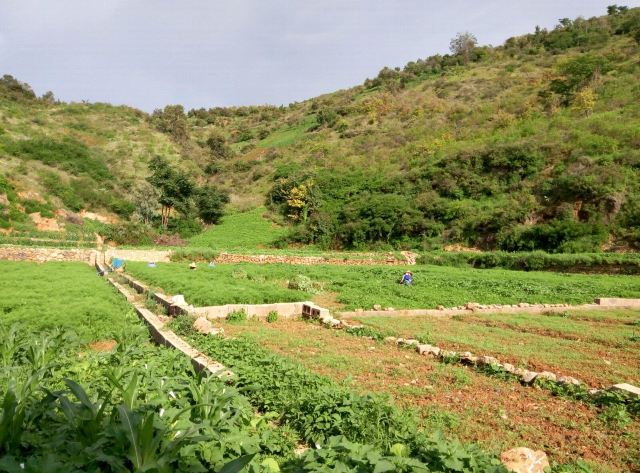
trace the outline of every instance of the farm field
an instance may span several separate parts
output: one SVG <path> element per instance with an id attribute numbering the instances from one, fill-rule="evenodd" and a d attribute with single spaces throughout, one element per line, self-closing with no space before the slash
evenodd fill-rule
<path id="1" fill-rule="evenodd" d="M 150 268 L 144 263 L 129 262 L 126 268 L 132 275 L 171 294 L 184 294 L 187 302 L 201 306 L 234 303 L 265 303 L 295 301 L 312 299 L 329 309 L 343 309 L 370 308 L 375 304 L 398 309 L 409 308 L 434 308 L 440 304 L 449 307 L 461 305 L 471 301 L 484 304 L 545 303 L 590 303 L 598 296 L 621 297 L 640 297 L 640 280 L 634 276 L 590 275 L 511 271 L 496 269 L 486 270 L 433 266 L 413 266 L 415 286 L 411 287 L 402 286 L 397 283 L 403 271 L 401 267 L 376 266 L 356 267 L 321 265 L 313 266 L 278 264 L 261 265 L 253 264 L 218 265 L 214 268 L 203 266 L 192 272 L 185 263 L 161 263 L 155 268 Z M 315 286 L 317 293 L 287 289 L 287 281 L 298 275 L 307 276 Z"/>
<path id="2" fill-rule="evenodd" d="M 550 313 L 546 315 L 517 314 L 470 315 L 447 317 L 374 317 L 358 318 L 357 322 L 386 335 L 417 339 L 448 349 L 494 356 L 503 361 L 536 371 L 547 371 L 573 376 L 595 387 L 605 387 L 622 382 L 640 385 L 640 310 L 621 310 L 606 311 L 567 311 L 563 313 Z"/>
<path id="3" fill-rule="evenodd" d="M 118 330 L 125 326 L 125 315 L 132 311 L 123 299 L 114 293 L 95 273 L 94 269 L 85 264 L 49 262 L 44 265 L 26 262 L 0 261 L 0 324 L 5 326 L 15 323 L 21 323 L 33 330 L 71 329 L 85 340 L 98 340 L 102 338 L 113 338 Z"/>
<path id="4" fill-rule="evenodd" d="M 303 365 L 309 369 L 359 391 L 387 394 L 397 403 L 416 412 L 425 431 L 439 429 L 467 441 L 477 442 L 489 451 L 498 452 L 512 445 L 524 445 L 547 452 L 552 461 L 568 465 L 562 471 L 586 471 L 603 472 L 636 471 L 640 466 L 640 423 L 628 417 L 620 417 L 615 409 L 601 409 L 579 402 L 554 396 L 547 390 L 523 386 L 512 380 L 498 379 L 461 365 L 442 363 L 409 350 L 336 331 L 332 331 L 315 324 L 292 320 L 278 321 L 272 324 L 252 320 L 241 323 L 223 323 L 226 334 L 253 343 Z M 517 338 L 510 342 L 517 348 Z"/>
<path id="5" fill-rule="evenodd" d="M 272 371 L 251 369 L 247 361 L 233 384 L 243 389 L 242 380 L 268 375 L 279 369 L 289 382 L 277 389 L 262 390 L 255 382 L 243 395 L 216 377 L 196 377 L 187 358 L 178 352 L 149 344 L 147 331 L 130 310 L 122 311 L 117 294 L 85 264 L 62 265 L 15 263 L 3 281 L 17 291 L 21 282 L 30 278 L 45 285 L 54 273 L 69 286 L 55 287 L 56 292 L 25 292 L 25 304 L 43 308 L 48 302 L 67 300 L 76 287 L 91 282 L 94 297 L 113 303 L 110 332 L 101 327 L 85 332 L 86 341 L 74 336 L 71 329 L 76 313 L 66 311 L 63 304 L 55 305 L 44 326 L 28 316 L 15 325 L 18 317 L 0 319 L 0 335 L 4 341 L 0 362 L 0 392 L 3 399 L 0 432 L 0 469 L 11 471 L 69 471 L 71 464 L 76 471 L 222 471 L 229 473 L 244 471 L 252 473 L 354 471 L 354 467 L 370 471 L 441 471 L 445 472 L 480 471 L 505 472 L 496 459 L 474 446 L 428 436 L 415 430 L 411 415 L 387 403 L 385 397 L 360 395 L 298 365 L 292 366 L 267 353 L 251 353 L 267 359 Z M 291 405 L 297 409 L 289 412 L 284 399 L 299 401 L 304 390 L 308 403 Z M 75 311 L 89 310 L 95 301 L 82 297 Z M 241 349 L 240 358 L 249 360 L 253 356 Z M 113 339 L 98 339 L 116 333 Z M 306 448 L 322 444 L 322 449 Z"/>
<path id="6" fill-rule="evenodd" d="M 271 246 L 273 242 L 284 235 L 288 230 L 262 217 L 266 210 L 263 206 L 251 210 L 225 215 L 221 223 L 213 226 L 189 240 L 189 247 L 204 248 L 212 248 L 218 250 L 237 249 L 267 247 Z"/>

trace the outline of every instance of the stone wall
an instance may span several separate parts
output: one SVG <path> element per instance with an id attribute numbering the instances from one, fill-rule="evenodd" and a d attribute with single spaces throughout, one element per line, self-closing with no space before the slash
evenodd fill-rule
<path id="1" fill-rule="evenodd" d="M 128 261 L 157 262 L 170 262 L 171 250 L 133 250 L 108 248 L 105 252 L 106 262 L 113 258 L 119 258 Z"/>
<path id="2" fill-rule="evenodd" d="M 278 263 L 304 265 L 321 265 L 321 264 L 334 265 L 406 265 L 408 261 L 402 260 L 402 261 L 390 256 L 384 259 L 371 258 L 353 259 L 347 257 L 343 258 L 329 258 L 317 256 L 299 256 L 277 255 L 251 255 L 231 254 L 222 252 L 215 259 L 216 263 L 230 264 L 245 263 L 268 264 Z"/>
<path id="3" fill-rule="evenodd" d="M 209 319 L 224 319 L 229 314 L 234 312 L 243 311 L 250 317 L 254 316 L 260 318 L 266 318 L 270 311 L 274 311 L 278 313 L 279 317 L 285 318 L 296 317 L 302 315 L 303 309 L 303 305 L 312 305 L 317 307 L 310 302 L 294 302 L 292 303 L 258 304 L 229 304 L 220 306 L 194 307 L 191 311 L 192 315 L 203 316 Z"/>
<path id="4" fill-rule="evenodd" d="M 640 299 L 616 298 L 598 298 L 595 303 L 601 306 L 616 307 L 636 308 L 640 307 Z"/>
<path id="5" fill-rule="evenodd" d="M 0 246 L 0 260 L 25 261 L 31 261 L 41 263 L 49 261 L 58 261 L 62 262 L 67 261 L 84 262 L 91 265 L 95 264 L 97 251 L 90 249 L 76 249 L 36 248 L 26 247 Z"/>

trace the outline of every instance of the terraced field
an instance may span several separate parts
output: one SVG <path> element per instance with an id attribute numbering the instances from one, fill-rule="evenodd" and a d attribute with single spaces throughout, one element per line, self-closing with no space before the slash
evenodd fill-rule
<path id="1" fill-rule="evenodd" d="M 640 422 L 618 407 L 603 408 L 554 395 L 545 389 L 524 386 L 512 380 L 493 377 L 462 365 L 444 363 L 395 346 L 331 330 L 303 321 L 285 320 L 270 324 L 255 320 L 238 324 L 222 323 L 227 335 L 247 340 L 360 392 L 374 392 L 390 396 L 397 403 L 416 412 L 425 430 L 441 430 L 466 441 L 477 442 L 489 451 L 498 452 L 514 445 L 524 445 L 547 452 L 552 461 L 566 466 L 556 471 L 636 471 L 640 466 Z M 483 324 L 505 316 L 475 317 L 461 319 L 443 318 L 375 318 L 363 319 L 367 326 L 401 335 L 420 334 L 439 346 L 469 350 L 479 354 L 491 353 L 503 360 L 538 369 L 552 369 L 564 374 L 571 374 L 585 381 L 603 385 L 624 381 L 637 382 L 640 345 L 626 338 L 633 331 L 626 323 L 640 318 L 640 311 L 618 311 L 612 314 L 580 314 L 585 319 L 569 320 L 570 325 L 587 327 L 595 323 L 616 325 L 605 336 L 622 344 L 602 345 L 598 338 L 560 343 L 565 339 L 536 333 L 541 325 L 553 325 L 553 317 L 527 315 L 511 316 L 519 325 L 512 331 L 494 329 Z M 522 331 L 531 326 L 532 332 Z"/>
<path id="2" fill-rule="evenodd" d="M 440 471 L 444 472 L 481 471 L 505 472 L 496 457 L 473 445 L 465 444 L 419 429 L 414 416 L 389 402 L 385 396 L 362 394 L 268 352 L 248 351 L 241 345 L 223 346 L 210 337 L 201 340 L 214 357 L 232 362 L 236 376 L 227 383 L 217 378 L 197 376 L 183 354 L 150 344 L 147 331 L 120 297 L 85 264 L 41 264 L 0 262 L 3 302 L 0 318 L 0 335 L 3 341 L 0 362 L 0 469 L 4 471 L 205 471 L 231 473 L 246 471 L 253 473 L 355 471 Z M 191 337 L 190 321 L 178 320 L 175 328 Z"/>
<path id="3" fill-rule="evenodd" d="M 190 303 L 203 306 L 230 303 L 263 303 L 307 300 L 313 298 L 324 306 L 333 309 L 371 308 L 376 304 L 397 309 L 410 308 L 433 308 L 441 304 L 447 307 L 462 305 L 471 301 L 487 304 L 544 303 L 566 303 L 579 304 L 593 302 L 594 298 L 602 296 L 619 297 L 640 297 L 640 281 L 636 276 L 591 275 L 512 271 L 496 269 L 486 270 L 433 266 L 416 266 L 413 270 L 415 283 L 412 288 L 397 284 L 404 268 L 381 266 L 354 267 L 321 265 L 313 266 L 278 264 L 261 265 L 255 264 L 218 265 L 214 268 L 203 266 L 192 272 L 185 263 L 161 263 L 155 268 L 150 268 L 144 263 L 130 262 L 126 269 L 133 275 L 172 294 L 183 294 Z M 301 275 L 309 278 L 311 286 L 307 292 L 289 289 L 287 282 Z"/>

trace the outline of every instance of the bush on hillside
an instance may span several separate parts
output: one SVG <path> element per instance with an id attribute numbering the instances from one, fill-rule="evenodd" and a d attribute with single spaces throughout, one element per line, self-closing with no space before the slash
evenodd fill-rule
<path id="1" fill-rule="evenodd" d="M 31 139 L 21 140 L 11 140 L 7 138 L 3 138 L 1 143 L 7 154 L 23 159 L 36 160 L 50 166 L 57 167 L 75 175 L 86 175 L 97 181 L 104 181 L 114 178 L 102 160 L 94 156 L 89 148 L 84 144 L 66 136 L 62 141 L 57 141 L 47 137 Z"/>

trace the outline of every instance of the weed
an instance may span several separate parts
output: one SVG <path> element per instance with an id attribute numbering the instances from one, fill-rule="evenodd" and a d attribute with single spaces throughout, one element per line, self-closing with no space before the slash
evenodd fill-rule
<path id="1" fill-rule="evenodd" d="M 267 314 L 266 321 L 269 323 L 275 323 L 278 319 L 278 312 L 276 311 L 271 311 Z"/>
<path id="2" fill-rule="evenodd" d="M 242 310 L 231 312 L 228 314 L 226 318 L 227 322 L 234 323 L 238 323 L 243 322 L 247 320 L 247 314 L 246 312 L 243 308 Z"/>
<path id="3" fill-rule="evenodd" d="M 625 405 L 617 404 L 613 404 L 604 408 L 598 417 L 602 421 L 609 426 L 614 427 L 621 428 L 632 422 L 632 418 L 629 413 Z"/>

